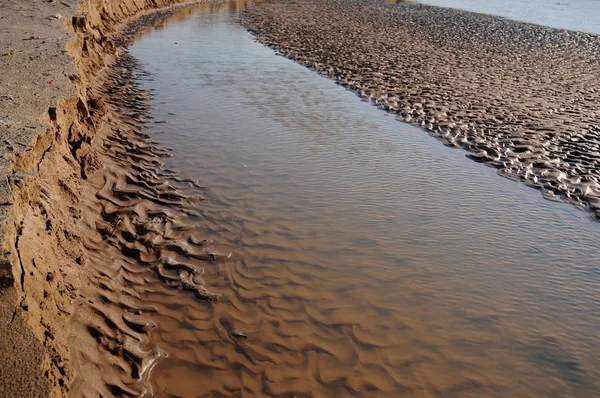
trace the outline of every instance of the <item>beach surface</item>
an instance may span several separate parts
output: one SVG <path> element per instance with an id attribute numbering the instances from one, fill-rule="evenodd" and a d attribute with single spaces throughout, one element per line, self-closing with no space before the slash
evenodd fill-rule
<path id="1" fill-rule="evenodd" d="M 56 108 L 59 100 L 73 95 L 76 91 L 70 79 L 76 73 L 72 58 L 66 51 L 66 44 L 74 38 L 73 32 L 66 29 L 65 24 L 76 11 L 76 1 L 52 2 L 25 2 L 2 0 L 0 4 L 0 111 L 0 190 L 3 224 L 0 232 L 3 245 L 0 273 L 0 345 L 2 352 L 0 356 L 0 396 L 46 396 L 54 383 L 59 390 L 61 361 L 59 356 L 67 353 L 51 343 L 55 328 L 66 328 L 68 317 L 58 309 L 68 305 L 68 297 L 62 290 L 66 285 L 57 283 L 51 288 L 41 287 L 40 280 L 45 280 L 48 275 L 32 274 L 31 264 L 21 264 L 15 250 L 19 245 L 14 232 L 15 224 L 26 220 L 14 220 L 14 191 L 23 187 L 23 180 L 33 175 L 35 168 L 14 167 L 20 157 L 30 156 L 39 138 L 51 127 L 48 111 Z M 48 308 L 30 308 L 29 301 L 42 293 L 47 290 Z M 40 246 L 28 247 L 29 251 L 41 254 L 46 248 L 40 240 Z M 48 261 L 47 268 L 57 268 L 56 258 Z"/>
<path id="2" fill-rule="evenodd" d="M 78 4 L 72 0 L 57 2 L 0 0 L 0 195 L 3 249 L 0 265 L 0 396 L 139 395 L 152 392 L 148 375 L 162 352 L 144 348 L 153 325 L 140 314 L 153 311 L 135 301 L 137 291 L 147 284 L 146 268 L 153 270 L 161 282 L 175 289 L 191 291 L 196 299 L 215 299 L 198 273 L 177 255 L 214 262 L 229 255 L 210 250 L 209 243 L 188 235 L 189 226 L 178 224 L 178 217 L 192 211 L 184 206 L 190 200 L 176 183 L 194 183 L 157 170 L 166 151 L 156 148 L 142 130 L 148 118 L 147 94 L 135 84 L 136 61 L 123 53 L 129 39 L 176 7 L 192 4 L 175 0 L 97 0 Z M 470 157 L 499 169 L 500 174 L 540 189 L 547 199 L 566 200 L 600 217 L 599 156 L 600 39 L 594 35 L 546 28 L 494 17 L 415 4 L 387 4 L 368 0 L 324 1 L 267 0 L 250 8 L 242 21 L 263 42 L 285 55 L 328 76 L 406 122 L 421 126 L 448 145 L 468 149 Z"/>
<path id="3" fill-rule="evenodd" d="M 486 15 L 413 3 L 388 4 L 383 2 L 362 0 L 290 1 L 268 0 L 251 6 L 244 17 L 244 23 L 264 43 L 285 56 L 329 76 L 364 98 L 389 112 L 397 114 L 399 119 L 422 127 L 447 145 L 467 149 L 471 158 L 497 168 L 500 174 L 539 189 L 547 199 L 565 200 L 590 211 L 593 217 L 600 217 L 599 146 L 600 85 L 597 78 L 600 74 L 600 37 L 592 34 L 555 29 Z"/>

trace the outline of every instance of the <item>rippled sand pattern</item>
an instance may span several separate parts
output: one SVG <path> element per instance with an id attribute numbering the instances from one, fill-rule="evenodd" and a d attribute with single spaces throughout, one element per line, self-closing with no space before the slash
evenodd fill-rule
<path id="1" fill-rule="evenodd" d="M 252 7 L 245 15 L 244 24 L 257 33 L 260 40 L 284 55 L 335 79 L 338 83 L 358 93 L 361 97 L 394 114 L 405 121 L 422 127 L 448 145 L 467 149 L 473 159 L 498 168 L 501 175 L 523 181 L 528 185 L 540 189 L 546 198 L 554 200 L 563 199 L 590 210 L 595 217 L 600 210 L 600 124 L 600 79 L 600 36 L 552 29 L 483 15 L 410 3 L 390 5 L 374 0 L 357 0 L 295 1 L 269 0 Z"/>
<path id="2" fill-rule="evenodd" d="M 168 152 L 153 145 L 144 131 L 147 120 L 150 95 L 140 90 L 136 81 L 144 78 L 144 73 L 137 70 L 137 63 L 125 53 L 106 74 L 104 81 L 107 87 L 98 87 L 106 99 L 107 115 L 103 121 L 94 142 L 101 157 L 102 168 L 91 172 L 92 183 L 96 186 L 95 200 L 87 204 L 85 220 L 90 230 L 97 232 L 85 238 L 85 246 L 92 275 L 88 294 L 89 300 L 72 318 L 73 359 L 78 370 L 77 378 L 73 385 L 74 396 L 134 396 L 152 393 L 148 375 L 157 361 L 167 353 L 150 343 L 148 332 L 156 326 L 148 317 L 158 309 L 144 301 L 144 294 L 157 282 L 163 287 L 193 292 L 197 299 L 217 300 L 219 295 L 208 290 L 202 277 L 203 268 L 197 263 L 215 261 L 230 255 L 211 250 L 209 241 L 199 239 L 193 234 L 197 227 L 189 217 L 196 214 L 195 203 L 203 199 L 199 194 L 191 195 L 182 188 L 198 185 L 194 182 L 179 177 L 173 172 L 161 168 L 163 158 L 168 157 Z"/>
<path id="3" fill-rule="evenodd" d="M 124 384 L 105 382 L 126 391 L 148 391 L 150 384 L 158 396 L 388 397 L 405 396 L 547 396 L 594 397 L 599 387 L 600 271 L 595 261 L 600 255 L 598 225 L 569 207 L 542 200 L 537 194 L 463 158 L 460 152 L 439 145 L 426 134 L 360 102 L 352 93 L 253 42 L 249 34 L 234 22 L 239 5 L 229 3 L 182 11 L 134 44 L 131 50 L 150 74 L 138 76 L 141 87 L 152 92 L 152 124 L 134 125 L 108 141 L 108 154 L 129 172 L 109 167 L 98 188 L 103 217 L 96 224 L 110 251 L 99 241 L 89 246 L 100 258 L 114 258 L 115 271 L 105 276 L 111 283 L 101 312 L 147 351 L 116 367 Z M 122 334 L 105 331 L 106 317 L 87 322 L 104 330 L 98 339 L 106 355 L 121 355 Z M 141 310 L 139 324 L 157 326 L 136 336 L 120 320 Z M 131 115 L 147 117 L 141 102 L 136 102 Z M 174 170 L 192 179 L 175 180 Z M 173 157 L 161 159 L 168 146 Z M 127 124 L 113 123 L 116 132 Z M 108 304 L 122 311 L 113 313 Z"/>

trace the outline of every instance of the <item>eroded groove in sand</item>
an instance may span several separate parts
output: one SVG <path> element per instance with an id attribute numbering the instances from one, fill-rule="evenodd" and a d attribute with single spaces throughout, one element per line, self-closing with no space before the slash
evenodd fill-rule
<path id="1" fill-rule="evenodd" d="M 598 81 L 600 74 L 600 36 L 558 30 L 477 14 L 410 3 L 391 5 L 376 1 L 355 0 L 293 1 L 270 0 L 251 6 L 242 19 L 246 26 L 258 35 L 259 40 L 285 56 L 329 76 L 367 100 L 407 122 L 421 126 L 448 145 L 467 149 L 471 158 L 499 169 L 500 175 L 519 180 L 540 190 L 547 199 L 565 200 L 590 210 L 596 218 L 600 217 L 600 124 L 600 87 Z"/>
<path id="2" fill-rule="evenodd" d="M 164 355 L 160 348 L 148 346 L 148 333 L 155 325 L 143 315 L 157 310 L 146 305 L 141 299 L 147 286 L 147 279 L 158 278 L 172 288 L 192 291 L 199 299 L 216 300 L 220 297 L 206 288 L 202 275 L 204 262 L 228 258 L 229 254 L 219 253 L 210 249 L 210 242 L 201 240 L 195 233 L 197 226 L 189 220 L 189 215 L 197 215 L 196 203 L 202 199 L 185 192 L 185 185 L 198 185 L 162 168 L 161 158 L 168 156 L 168 152 L 153 145 L 144 129 L 149 117 L 147 100 L 150 96 L 139 89 L 134 73 L 141 74 L 134 60 L 124 52 L 107 72 L 102 84 L 98 84 L 99 97 L 105 98 L 106 114 L 95 141 L 102 166 L 90 178 L 96 198 L 87 204 L 85 221 L 89 229 L 97 232 L 83 239 L 92 270 L 92 284 L 85 294 L 89 304 L 74 316 L 72 327 L 77 331 L 71 345 L 79 374 L 73 386 L 78 394 L 129 395 L 149 394 L 152 390 L 147 377 L 155 363 Z"/>

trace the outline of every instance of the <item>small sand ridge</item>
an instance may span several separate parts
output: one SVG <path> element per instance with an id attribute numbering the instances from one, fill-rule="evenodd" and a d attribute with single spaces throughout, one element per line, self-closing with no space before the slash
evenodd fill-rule
<path id="1" fill-rule="evenodd" d="M 589 209 L 594 217 L 600 217 L 600 56 L 600 36 L 584 33 L 553 29 L 484 15 L 411 3 L 387 4 L 372 0 L 351 0 L 297 1 L 268 0 L 251 6 L 243 17 L 244 24 L 257 35 L 259 40 L 285 56 L 330 77 L 386 111 L 397 114 L 399 119 L 422 127 L 447 145 L 467 149 L 471 158 L 497 168 L 500 174 L 541 190 L 547 199 L 569 201 L 577 206 Z"/>

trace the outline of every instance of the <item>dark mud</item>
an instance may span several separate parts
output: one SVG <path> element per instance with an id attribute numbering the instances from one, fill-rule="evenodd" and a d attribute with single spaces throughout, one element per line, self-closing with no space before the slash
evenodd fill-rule
<path id="1" fill-rule="evenodd" d="M 553 29 L 484 15 L 411 3 L 387 4 L 378 1 L 360 0 L 290 1 L 268 0 L 251 6 L 243 17 L 243 22 L 260 40 L 283 55 L 330 77 L 386 111 L 397 114 L 399 119 L 420 126 L 447 145 L 466 149 L 472 159 L 497 168 L 500 175 L 521 181 L 540 190 L 547 199 L 568 201 L 579 207 L 588 209 L 595 218 L 600 217 L 600 79 L 600 37 L 592 34 Z"/>

